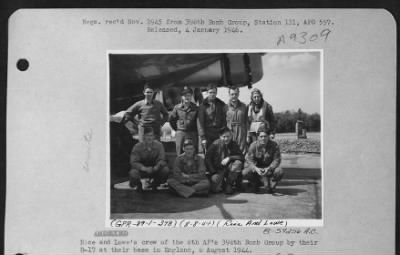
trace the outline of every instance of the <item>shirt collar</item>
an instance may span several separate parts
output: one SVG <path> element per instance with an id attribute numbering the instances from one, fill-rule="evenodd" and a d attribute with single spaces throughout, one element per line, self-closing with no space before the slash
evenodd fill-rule
<path id="1" fill-rule="evenodd" d="M 210 105 L 211 103 L 211 101 L 210 101 L 208 97 L 202 102 L 205 104 L 206 104 Z M 215 106 L 216 105 L 218 100 L 218 98 L 215 98 L 212 102 Z"/>
<path id="2" fill-rule="evenodd" d="M 220 146 L 222 147 L 226 146 L 227 148 L 231 145 L 232 141 L 232 139 L 228 144 L 224 145 L 226 144 L 220 139 Z"/>
<path id="3" fill-rule="evenodd" d="M 259 148 L 263 147 L 267 147 L 269 145 L 270 141 L 269 139 L 268 142 L 264 145 L 259 142 L 261 141 L 257 141 L 257 147 Z"/>
<path id="4" fill-rule="evenodd" d="M 151 144 L 147 145 L 147 144 L 143 142 L 143 147 L 145 148 L 149 148 L 153 149 L 154 145 L 154 140 Z"/>
<path id="5" fill-rule="evenodd" d="M 181 109 L 189 109 L 193 106 L 192 105 L 190 101 L 188 106 L 187 108 L 183 102 L 181 104 Z"/>
<path id="6" fill-rule="evenodd" d="M 193 158 L 196 162 L 198 160 L 198 156 L 196 153 Z M 183 154 L 183 158 L 186 158 L 186 156 L 184 152 Z"/>
<path id="7" fill-rule="evenodd" d="M 148 105 L 153 103 L 154 101 L 155 100 L 149 101 L 146 99 L 144 99 L 144 103 Z"/>
<path id="8" fill-rule="evenodd" d="M 239 98 L 235 107 L 231 100 L 229 100 L 229 105 L 234 108 L 240 107 L 238 106 L 241 104 L 241 100 L 240 102 Z"/>

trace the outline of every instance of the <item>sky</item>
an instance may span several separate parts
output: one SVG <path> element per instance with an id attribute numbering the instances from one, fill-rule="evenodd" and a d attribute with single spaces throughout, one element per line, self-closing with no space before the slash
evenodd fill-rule
<path id="1" fill-rule="evenodd" d="M 305 112 L 310 114 L 315 113 L 321 113 L 321 104 L 320 99 L 321 85 L 320 77 L 321 73 L 320 68 L 320 52 L 303 52 L 281 53 L 269 53 L 263 56 L 263 77 L 260 81 L 253 85 L 253 88 L 257 88 L 261 90 L 265 100 L 271 104 L 274 112 L 280 112 L 288 110 L 292 110 L 296 111 L 300 108 Z M 240 100 L 247 104 L 250 100 L 250 91 L 246 86 L 240 89 Z M 228 93 L 227 89 L 223 88 L 218 90 L 218 97 L 226 102 L 228 99 Z"/>

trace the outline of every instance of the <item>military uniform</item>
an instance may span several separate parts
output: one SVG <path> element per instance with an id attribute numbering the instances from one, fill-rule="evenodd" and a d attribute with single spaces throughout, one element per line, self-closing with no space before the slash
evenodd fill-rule
<path id="1" fill-rule="evenodd" d="M 265 185 L 264 181 L 267 181 L 270 189 L 273 189 L 282 178 L 283 176 L 283 170 L 279 166 L 281 162 L 281 157 L 280 150 L 278 144 L 274 141 L 268 140 L 267 144 L 264 145 L 257 141 L 254 142 L 250 145 L 248 153 L 246 156 L 245 166 L 242 173 L 244 179 L 248 179 L 251 184 L 257 188 L 260 186 Z M 270 172 L 263 176 L 261 176 L 256 172 L 255 168 L 268 168 L 269 166 Z"/>
<path id="2" fill-rule="evenodd" d="M 276 126 L 273 110 L 271 105 L 265 101 L 262 101 L 262 103 L 258 110 L 260 111 L 256 112 L 256 107 L 254 103 L 252 101 L 247 107 L 248 125 L 249 127 L 248 134 L 251 138 L 253 142 L 257 140 L 256 132 L 261 125 L 263 125 L 268 128 L 271 132 L 273 135 L 275 132 L 275 124 Z"/>
<path id="3" fill-rule="evenodd" d="M 206 170 L 204 160 L 196 154 L 193 158 L 186 158 L 185 152 L 177 157 L 174 164 L 174 168 L 172 176 L 168 180 L 168 184 L 171 189 L 175 191 L 180 195 L 186 198 L 190 197 L 194 194 L 208 194 L 210 186 L 210 182 L 206 176 Z M 187 175 L 189 176 L 183 176 L 183 174 Z"/>
<path id="4" fill-rule="evenodd" d="M 142 100 L 137 102 L 126 110 L 126 115 L 128 119 L 133 120 L 136 115 L 140 116 L 139 117 L 139 123 L 138 127 L 139 137 L 139 141 L 143 141 L 144 131 L 144 127 L 149 127 L 153 128 L 155 137 L 158 140 L 160 140 L 161 131 L 161 127 L 168 119 L 168 112 L 164 106 L 161 102 L 157 100 L 153 100 L 150 102 L 146 100 Z"/>
<path id="5" fill-rule="evenodd" d="M 194 103 L 190 102 L 189 106 L 187 108 L 183 102 L 175 106 L 169 118 L 169 122 L 171 126 L 176 132 L 175 136 L 176 142 L 176 150 L 178 156 L 183 152 L 183 143 L 185 138 L 190 138 L 197 152 L 198 148 L 198 138 L 197 127 L 196 122 L 198 114 L 198 107 Z"/>
<path id="6" fill-rule="evenodd" d="M 226 127 L 226 111 L 224 102 L 217 98 L 212 103 L 206 98 L 199 107 L 198 118 L 198 132 L 201 140 L 206 140 L 207 144 L 207 147 L 211 146 L 212 142 L 219 138 L 219 133 L 222 129 Z"/>
<path id="7" fill-rule="evenodd" d="M 226 111 L 227 127 L 231 130 L 232 134 L 232 138 L 239 146 L 243 154 L 246 154 L 247 150 L 247 142 L 246 142 L 248 122 L 247 117 L 246 105 L 240 101 L 238 101 L 236 107 L 230 102 L 226 106 Z"/>
<path id="8" fill-rule="evenodd" d="M 232 185 L 237 179 L 239 175 L 243 168 L 243 164 L 244 158 L 242 153 L 237 143 L 232 140 L 229 144 L 225 145 L 221 139 L 217 139 L 219 140 L 214 141 L 207 151 L 205 159 L 206 164 L 207 168 L 211 175 L 211 189 L 213 192 L 217 192 L 221 191 L 224 178 L 227 184 Z M 229 163 L 225 166 L 221 164 L 221 161 L 228 156 L 230 159 Z"/>
<path id="9" fill-rule="evenodd" d="M 162 183 L 165 183 L 167 179 L 169 174 L 169 170 L 166 163 L 165 158 L 165 153 L 163 145 L 159 141 L 155 140 L 149 145 L 147 145 L 143 142 L 140 142 L 134 146 L 132 150 L 130 159 L 131 163 L 131 172 L 130 170 L 131 183 L 135 184 L 137 185 L 140 181 L 141 178 L 153 178 L 153 187 L 155 187 Z M 141 169 L 144 167 L 153 167 L 154 171 L 151 173 L 146 172 Z"/>

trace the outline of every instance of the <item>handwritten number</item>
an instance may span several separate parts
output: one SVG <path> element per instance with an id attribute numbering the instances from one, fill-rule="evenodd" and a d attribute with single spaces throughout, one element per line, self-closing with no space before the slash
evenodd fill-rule
<path id="1" fill-rule="evenodd" d="M 305 44 L 307 41 L 306 37 L 307 33 L 308 32 L 301 32 L 300 34 L 300 38 L 303 40 L 298 42 L 301 44 Z"/>
<path id="2" fill-rule="evenodd" d="M 314 40 L 318 39 L 318 34 L 313 34 L 310 38 L 309 40 L 312 41 L 316 41 Z"/>
<path id="3" fill-rule="evenodd" d="M 320 37 L 325 37 L 325 42 L 327 40 L 328 36 L 331 32 L 331 30 L 327 29 L 323 29 L 325 30 L 322 30 L 320 35 L 322 36 Z"/>
<path id="4" fill-rule="evenodd" d="M 289 40 L 296 42 L 300 44 L 305 44 L 308 42 L 312 42 L 316 41 L 320 38 L 323 38 L 326 42 L 331 31 L 332 30 L 328 29 L 324 29 L 319 33 L 311 34 L 310 36 L 308 32 L 306 32 L 294 33 L 289 34 Z M 281 35 L 278 37 L 277 46 L 281 44 L 285 44 L 286 43 L 285 39 L 285 35 Z"/>

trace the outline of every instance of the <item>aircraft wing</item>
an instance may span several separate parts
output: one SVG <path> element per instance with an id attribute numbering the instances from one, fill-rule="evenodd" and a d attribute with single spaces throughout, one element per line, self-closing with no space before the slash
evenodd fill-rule
<path id="1" fill-rule="evenodd" d="M 188 86 L 193 87 L 204 87 L 211 83 L 217 84 L 219 86 L 250 86 L 260 80 L 263 75 L 261 58 L 264 53 L 220 53 L 216 54 L 110 54 L 109 58 L 110 70 L 110 100 L 120 106 L 113 107 L 122 109 L 131 102 L 139 100 L 142 96 L 142 92 L 144 83 L 148 82 L 158 89 L 162 90 L 166 88 Z"/>

